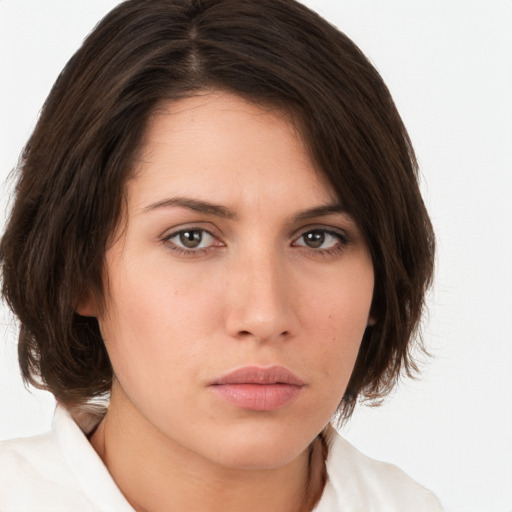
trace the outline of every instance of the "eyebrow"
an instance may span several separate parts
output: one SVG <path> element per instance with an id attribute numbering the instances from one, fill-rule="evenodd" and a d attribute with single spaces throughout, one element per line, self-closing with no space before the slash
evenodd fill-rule
<path id="1" fill-rule="evenodd" d="M 293 217 L 293 222 L 302 222 L 313 218 L 326 216 L 334 214 L 347 213 L 347 211 L 343 204 L 339 202 L 335 202 L 316 207 L 300 212 Z"/>
<path id="2" fill-rule="evenodd" d="M 151 204 L 143 209 L 144 214 L 160 208 L 173 207 L 182 207 L 187 208 L 196 212 L 229 219 L 236 219 L 238 214 L 226 207 L 205 201 L 184 197 L 172 197 Z M 339 202 L 335 202 L 311 208 L 293 215 L 291 219 L 292 223 L 299 223 L 314 218 L 335 214 L 346 213 L 346 208 Z"/>
<path id="3" fill-rule="evenodd" d="M 156 209 L 170 207 L 182 207 L 190 209 L 196 212 L 220 217 L 230 219 L 236 218 L 235 212 L 223 206 L 204 201 L 183 197 L 172 197 L 174 198 L 169 198 L 153 203 L 143 209 L 143 213 L 147 213 L 153 211 Z"/>

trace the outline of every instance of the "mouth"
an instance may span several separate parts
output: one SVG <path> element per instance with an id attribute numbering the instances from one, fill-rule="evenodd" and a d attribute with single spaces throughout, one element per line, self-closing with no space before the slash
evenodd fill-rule
<path id="1" fill-rule="evenodd" d="M 272 411 L 284 406 L 296 398 L 304 388 L 305 384 L 301 379 L 285 368 L 280 366 L 274 366 L 266 368 L 248 366 L 233 371 L 212 382 L 209 386 L 215 394 L 232 405 L 242 409 L 262 412 L 267 411 Z"/>

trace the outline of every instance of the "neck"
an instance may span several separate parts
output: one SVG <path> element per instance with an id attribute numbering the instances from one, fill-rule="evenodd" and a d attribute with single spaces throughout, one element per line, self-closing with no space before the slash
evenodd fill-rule
<path id="1" fill-rule="evenodd" d="M 91 443 L 106 465 L 116 483 L 134 509 L 139 512 L 170 512 L 188 510 L 211 512 L 251 511 L 282 512 L 310 512 L 321 495 L 325 481 L 325 475 L 322 439 L 317 440 L 294 460 L 282 467 L 269 469 L 242 469 L 222 466 L 197 454 L 174 442 L 147 422 L 143 417 L 129 408 L 112 406 L 91 437 Z"/>

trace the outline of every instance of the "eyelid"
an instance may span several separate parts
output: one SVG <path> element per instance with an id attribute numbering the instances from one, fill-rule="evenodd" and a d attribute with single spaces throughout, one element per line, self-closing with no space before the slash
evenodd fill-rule
<path id="1" fill-rule="evenodd" d="M 333 257 L 342 254 L 352 241 L 350 235 L 345 230 L 331 226 L 320 226 L 316 225 L 303 228 L 293 239 L 291 246 L 312 256 L 320 257 Z M 326 236 L 327 240 L 323 240 L 320 246 L 316 247 L 311 247 L 306 243 L 304 238 L 307 233 L 318 232 L 322 233 Z M 328 240 L 327 236 L 333 239 L 331 244 L 327 247 L 321 247 Z M 301 243 L 301 238 L 304 243 Z"/>
<path id="2" fill-rule="evenodd" d="M 336 227 L 331 225 L 319 224 L 313 224 L 311 225 L 303 226 L 299 229 L 295 231 L 295 233 L 292 237 L 292 241 L 296 240 L 305 234 L 312 231 L 319 231 L 324 232 L 331 235 L 343 238 L 347 243 L 352 240 L 353 236 L 348 230 L 340 227 Z"/>
<path id="3" fill-rule="evenodd" d="M 160 237 L 161 243 L 178 256 L 187 257 L 197 257 L 205 255 L 214 250 L 225 246 L 218 235 L 214 234 L 211 229 L 207 229 L 202 225 L 193 224 L 182 225 L 169 229 Z M 207 235 L 212 238 L 212 243 L 205 247 L 188 248 L 172 241 L 172 239 L 187 231 L 197 231 Z"/>
<path id="4" fill-rule="evenodd" d="M 169 241 L 174 238 L 184 233 L 191 232 L 201 232 L 203 237 L 206 235 L 214 240 L 215 240 L 216 237 L 211 233 L 207 230 L 202 228 L 183 228 L 176 231 L 174 231 L 170 233 L 164 237 L 164 240 Z"/>
<path id="5" fill-rule="evenodd" d="M 193 221 L 191 222 L 182 222 L 176 225 L 171 227 L 167 227 L 163 233 L 157 237 L 161 240 L 171 238 L 181 232 L 189 230 L 200 231 L 206 232 L 212 236 L 217 239 L 221 238 L 223 236 L 219 229 L 213 224 L 209 222 L 199 221 Z"/>

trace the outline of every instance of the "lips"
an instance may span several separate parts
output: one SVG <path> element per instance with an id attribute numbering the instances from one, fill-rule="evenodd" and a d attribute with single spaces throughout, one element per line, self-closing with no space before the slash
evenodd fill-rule
<path id="1" fill-rule="evenodd" d="M 274 366 L 266 368 L 248 366 L 233 371 L 212 382 L 209 387 L 215 394 L 235 407 L 255 411 L 272 411 L 284 406 L 296 398 L 300 393 L 305 385 L 303 381 L 287 369 L 280 366 Z"/>

